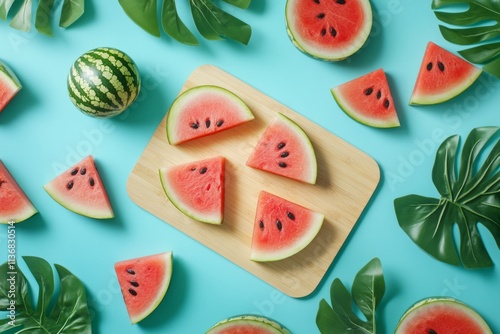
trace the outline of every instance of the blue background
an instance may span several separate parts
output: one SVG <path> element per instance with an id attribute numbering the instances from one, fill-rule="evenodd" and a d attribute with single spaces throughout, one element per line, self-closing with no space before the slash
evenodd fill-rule
<path id="1" fill-rule="evenodd" d="M 410 305 L 424 297 L 444 295 L 461 299 L 482 314 L 495 332 L 500 332 L 498 313 L 500 306 L 500 253 L 490 233 L 481 227 L 483 238 L 496 266 L 490 269 L 466 270 L 436 261 L 414 245 L 399 227 L 393 210 L 393 199 L 411 193 L 438 196 L 430 177 L 436 148 L 445 138 L 456 133 L 465 137 L 474 126 L 499 125 L 500 82 L 485 74 L 465 93 L 442 105 L 412 108 L 408 103 L 426 44 L 432 41 L 452 51 L 460 50 L 442 38 L 428 0 L 373 0 L 374 25 L 367 44 L 359 53 L 340 63 L 326 63 L 309 58 L 294 48 L 285 31 L 284 0 L 254 0 L 248 11 L 219 4 L 253 27 L 253 35 L 247 47 L 228 41 L 209 42 L 200 37 L 201 47 L 181 45 L 164 34 L 159 38 L 151 37 L 127 18 L 117 1 L 93 1 L 86 2 L 86 14 L 68 30 L 55 28 L 55 37 L 51 38 L 33 32 L 19 32 L 0 21 L 0 58 L 16 72 L 25 87 L 0 116 L 0 157 L 41 213 L 16 227 L 18 256 L 35 255 L 65 266 L 85 282 L 89 297 L 94 333 L 201 333 L 223 318 L 244 313 L 262 314 L 278 320 L 294 333 L 305 334 L 318 333 L 315 321 L 319 300 L 329 297 L 330 283 L 338 276 L 349 288 L 356 272 L 374 256 L 382 261 L 387 289 L 377 313 L 379 333 L 393 333 L 399 318 Z M 126 191 L 127 178 L 169 106 L 191 72 L 203 63 L 216 65 L 312 120 L 372 156 L 381 165 L 382 177 L 375 194 L 318 288 L 308 297 L 296 299 L 287 296 L 138 207 L 129 198 Z M 88 118 L 73 107 L 66 93 L 66 76 L 73 61 L 82 53 L 99 46 L 116 47 L 128 53 L 138 65 L 143 81 L 142 94 L 129 111 L 110 121 Z M 113 269 L 115 261 L 161 252 L 174 251 L 174 274 L 166 297 L 157 310 L 139 325 L 130 325 Z M 41 187 L 61 172 L 88 154 L 94 155 L 116 212 L 116 219 L 99 221 L 79 216 L 60 207 Z M 342 112 L 331 97 L 330 88 L 381 67 L 387 72 L 402 127 L 395 129 L 374 129 L 355 122 Z M 187 4 L 178 0 L 180 14 L 190 28 L 194 28 Z M 0 235 L 1 246 L 6 257 L 6 227 Z"/>

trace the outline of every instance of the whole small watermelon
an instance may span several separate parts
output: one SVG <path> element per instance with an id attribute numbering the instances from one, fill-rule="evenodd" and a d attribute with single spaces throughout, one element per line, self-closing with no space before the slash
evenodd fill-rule
<path id="1" fill-rule="evenodd" d="M 74 63 L 71 68 L 68 77 L 68 90 L 70 99 L 77 108 L 85 114 L 94 117 L 107 118 L 115 116 L 127 109 L 135 100 L 139 94 L 140 88 L 140 75 L 137 67 L 134 62 L 126 53 L 114 48 L 104 47 L 100 47 L 89 51 L 80 56 Z"/>

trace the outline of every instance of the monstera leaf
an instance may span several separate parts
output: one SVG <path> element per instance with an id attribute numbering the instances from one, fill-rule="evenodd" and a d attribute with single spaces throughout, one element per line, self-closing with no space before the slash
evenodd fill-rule
<path id="1" fill-rule="evenodd" d="M 385 292 L 385 283 L 381 264 L 379 258 L 374 258 L 363 267 L 356 275 L 352 285 L 352 296 L 340 280 L 337 278 L 333 281 L 330 290 L 331 307 L 325 299 L 321 299 L 316 319 L 316 323 L 318 328 L 322 334 L 361 333 L 376 333 L 376 328 L 375 309 L 379 304 Z M 365 320 L 360 319 L 353 311 L 353 301 L 366 318 Z"/>
<path id="2" fill-rule="evenodd" d="M 246 45 L 250 39 L 251 33 L 251 27 L 247 24 L 218 7 L 210 0 L 189 0 L 190 9 L 196 27 L 201 35 L 208 40 L 216 40 L 225 38 L 233 40 Z M 157 0 L 119 0 L 120 5 L 131 20 L 153 36 L 160 37 L 161 33 L 157 17 L 158 9 L 158 4 Z M 187 45 L 199 45 L 198 40 L 181 19 L 176 8 L 175 0 L 163 0 L 161 8 L 161 20 L 163 31 L 176 40 Z M 245 9 L 250 5 L 251 0 L 223 0 L 226 2 L 237 7 Z"/>
<path id="3" fill-rule="evenodd" d="M 54 333 L 77 334 L 91 334 L 90 316 L 87 304 L 85 289 L 81 281 L 62 266 L 56 264 L 55 267 L 59 275 L 60 285 L 59 295 L 53 306 L 49 308 L 54 290 L 54 280 L 52 268 L 47 261 L 37 257 L 23 257 L 29 269 L 33 275 L 39 287 L 37 307 L 33 308 L 29 295 L 29 288 L 26 278 L 19 268 L 14 264 L 7 262 L 0 266 L 0 311 L 6 311 L 8 316 L 0 320 L 0 334 L 14 329 L 19 330 L 15 333 Z"/>
<path id="4" fill-rule="evenodd" d="M 455 265 L 462 263 L 464 267 L 469 268 L 491 267 L 493 264 L 482 240 L 478 227 L 479 223 L 486 227 L 492 234 L 499 246 L 500 243 L 500 143 L 498 139 L 499 127 L 483 127 L 472 130 L 464 143 L 458 164 L 458 153 L 459 137 L 455 135 L 445 140 L 438 149 L 432 173 L 432 179 L 441 197 L 437 199 L 415 195 L 410 195 L 398 198 L 394 202 L 396 214 L 400 226 L 417 245 L 432 256 L 441 261 Z M 453 228 L 454 224 L 458 225 L 460 241 L 460 247 L 458 253 L 455 246 Z M 496 138 L 496 142 L 483 162 L 480 155 L 486 148 L 488 143 Z"/>
<path id="5" fill-rule="evenodd" d="M 38 4 L 36 8 L 35 23 L 35 28 L 41 33 L 51 36 L 53 35 L 51 26 L 52 12 L 54 5 L 54 0 L 38 0 Z M 81 17 L 84 12 L 84 0 L 64 0 L 60 17 L 59 26 L 64 28 L 68 27 Z M 27 32 L 31 30 L 32 15 L 33 7 L 33 0 L 22 0 L 22 4 L 17 11 L 11 21 L 10 26 L 16 29 Z M 21 0 L 0 0 L 0 19 L 6 21 L 9 13 L 14 4 L 21 3 Z"/>
<path id="6" fill-rule="evenodd" d="M 473 45 L 472 47 L 458 52 L 465 58 L 471 62 L 478 64 L 487 64 L 482 68 L 500 79 L 500 43 L 497 38 L 500 34 L 500 1 L 494 0 L 433 0 L 432 7 L 435 10 L 450 5 L 468 5 L 468 9 L 464 11 L 435 11 L 436 17 L 445 23 L 462 27 L 460 28 L 452 28 L 441 25 L 439 27 L 442 34 L 445 39 L 455 44 L 462 45 Z"/>

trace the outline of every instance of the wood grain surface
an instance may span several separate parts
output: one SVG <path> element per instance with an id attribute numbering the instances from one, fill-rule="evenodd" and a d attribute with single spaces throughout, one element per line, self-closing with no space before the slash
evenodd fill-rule
<path id="1" fill-rule="evenodd" d="M 380 172 L 377 163 L 369 156 L 328 131 L 240 80 L 214 66 L 205 65 L 198 68 L 190 75 L 181 91 L 200 85 L 208 84 L 221 86 L 235 93 L 245 101 L 255 115 L 255 119 L 232 129 L 176 146 L 169 145 L 166 137 L 165 116 L 130 174 L 127 184 L 127 190 L 132 200 L 141 207 L 286 294 L 293 297 L 303 297 L 313 292 L 323 277 L 351 231 L 375 190 L 380 179 Z M 249 261 L 252 232 L 258 194 L 262 189 L 324 214 L 325 218 L 324 225 L 312 243 L 296 255 L 280 261 L 265 263 Z M 226 194 L 224 221 L 222 225 L 211 225 L 194 221 L 180 212 L 169 202 L 162 189 L 159 177 L 159 168 L 166 166 L 212 157 L 218 155 L 226 157 Z M 258 139 L 277 112 L 283 113 L 301 126 L 311 139 L 318 159 L 318 177 L 316 185 L 310 185 L 247 167 L 245 163 Z"/>

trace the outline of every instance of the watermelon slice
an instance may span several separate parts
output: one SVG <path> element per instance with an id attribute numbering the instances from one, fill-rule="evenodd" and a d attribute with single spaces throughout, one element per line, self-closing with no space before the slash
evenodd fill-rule
<path id="1" fill-rule="evenodd" d="M 259 140 L 245 165 L 258 169 L 300 181 L 312 184 L 316 184 L 317 174 L 317 162 L 314 149 L 308 136 L 298 124 L 282 114 L 277 113 L 277 115 L 267 128 Z"/>
<path id="2" fill-rule="evenodd" d="M 460 94 L 473 84 L 478 78 L 482 72 L 482 70 L 454 54 L 431 42 L 429 42 L 426 49 L 410 101 L 410 105 L 429 105 L 441 103 L 447 101 Z"/>
<path id="3" fill-rule="evenodd" d="M 331 92 L 335 100 L 343 111 L 349 116 L 355 120 L 363 124 L 374 127 L 383 128 L 390 128 L 400 126 L 399 120 L 390 89 L 385 73 L 383 69 L 379 69 L 331 89 Z"/>
<path id="4" fill-rule="evenodd" d="M 188 216 L 198 221 L 213 224 L 221 224 L 223 219 L 224 207 L 224 201 L 225 157 L 216 157 L 163 168 L 160 169 L 160 179 L 165 193 L 173 205 L 183 213 Z"/>
<path id="5" fill-rule="evenodd" d="M 492 334 L 492 331 L 482 317 L 471 308 L 463 303 L 455 299 L 446 297 L 440 297 L 436 298 L 428 298 L 415 304 L 407 310 L 400 320 L 396 329 L 395 334 L 434 333 L 438 334 L 445 333 L 488 334 Z"/>
<path id="6" fill-rule="evenodd" d="M 163 299 L 169 287 L 172 274 L 173 264 L 173 256 L 172 252 L 165 252 L 159 254 L 151 255 L 119 262 L 115 263 L 114 267 L 131 323 L 134 324 L 142 320 L 154 311 Z"/>
<path id="7" fill-rule="evenodd" d="M 302 52 L 314 58 L 327 61 L 340 61 L 350 56 L 359 50 L 365 43 L 370 33 L 372 25 L 372 10 L 369 0 L 287 0 L 285 12 L 287 32 L 293 44 Z"/>
<path id="8" fill-rule="evenodd" d="M 32 203 L 20 187 L 16 181 L 7 169 L 0 159 L 0 223 L 5 224 L 12 222 L 16 223 L 21 222 L 29 218 L 38 212 Z"/>
<path id="9" fill-rule="evenodd" d="M 175 145 L 197 138 L 216 133 L 237 126 L 254 119 L 254 116 L 246 104 L 237 96 L 231 92 L 221 87 L 209 85 L 204 85 L 191 88 L 182 93 L 175 99 L 168 112 L 167 117 L 167 137 L 170 144 Z"/>
<path id="10" fill-rule="evenodd" d="M 324 221 L 324 215 L 262 190 L 259 196 L 253 231 L 251 250 L 251 260 L 260 262 L 275 261 L 287 258 L 297 253 L 306 247 L 314 238 L 318 233 Z"/>
<path id="11" fill-rule="evenodd" d="M 225 319 L 219 322 L 207 331 L 205 334 L 291 334 L 290 331 L 277 322 L 269 318 L 263 316 L 249 315 L 242 315 Z"/>
<path id="12" fill-rule="evenodd" d="M 18 79 L 12 70 L 8 66 L 1 62 L 0 63 L 0 113 L 7 105 L 22 88 L 22 86 Z"/>
<path id="13" fill-rule="evenodd" d="M 76 213 L 89 217 L 99 219 L 109 219 L 115 216 L 105 189 L 95 165 L 93 156 L 88 156 L 45 185 L 43 187 L 52 198 L 64 207 Z"/>

